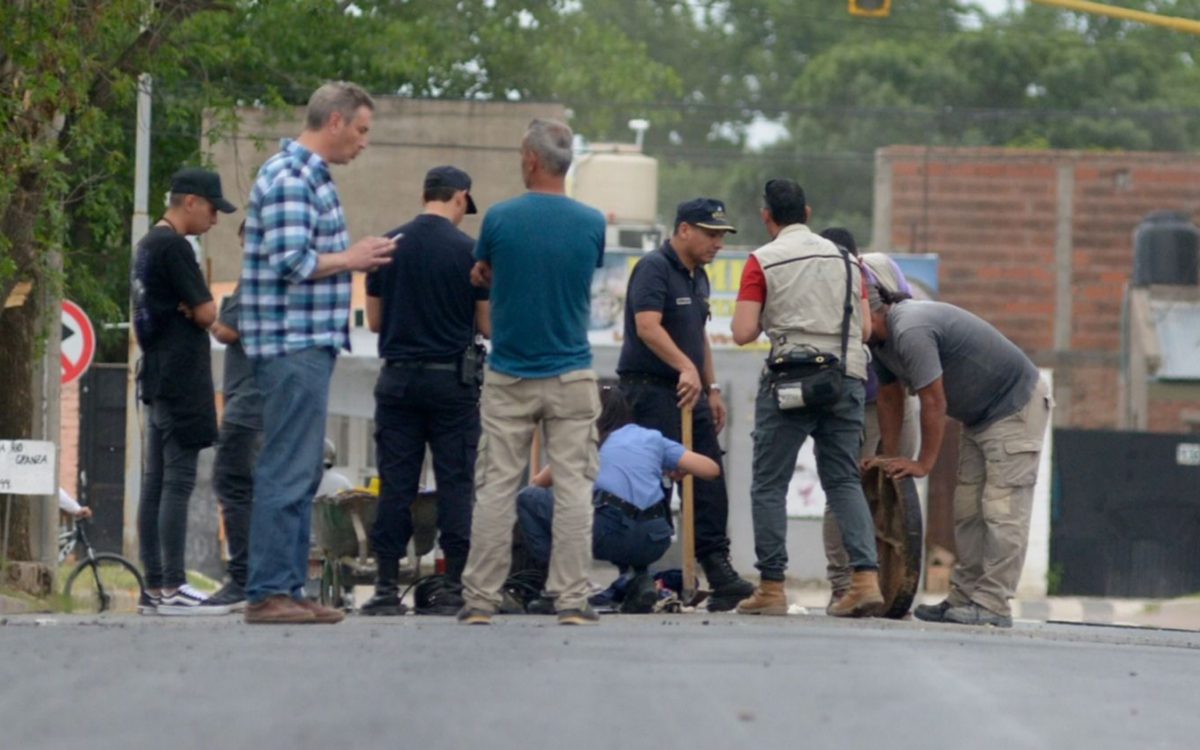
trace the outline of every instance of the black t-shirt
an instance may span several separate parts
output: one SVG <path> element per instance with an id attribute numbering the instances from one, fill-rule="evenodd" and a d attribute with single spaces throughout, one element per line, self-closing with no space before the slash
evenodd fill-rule
<path id="1" fill-rule="evenodd" d="M 209 334 L 186 317 L 178 308 L 181 303 L 193 308 L 212 299 L 189 242 L 169 227 L 156 226 L 139 242 L 133 270 L 134 311 L 133 315 L 135 332 L 144 354 L 140 376 L 143 402 L 164 402 L 185 445 L 209 445 L 216 437 L 214 391 L 211 370 Z"/>
<path id="2" fill-rule="evenodd" d="M 706 271 L 702 266 L 690 272 L 667 241 L 662 247 L 640 259 L 630 275 L 625 302 L 624 336 L 617 369 L 619 374 L 642 374 L 677 380 L 678 372 L 655 354 L 636 334 L 636 313 L 652 311 L 662 312 L 662 324 L 672 340 L 703 375 L 707 320 L 709 316 L 710 286 Z"/>
<path id="3" fill-rule="evenodd" d="M 476 301 L 488 300 L 488 290 L 471 286 L 470 271 L 473 265 L 474 240 L 458 229 L 447 218 L 424 213 L 410 222 L 388 233 L 388 237 L 402 234 L 391 263 L 367 275 L 367 295 L 381 299 L 381 323 L 378 348 L 380 357 L 389 360 L 455 361 L 473 341 Z"/>

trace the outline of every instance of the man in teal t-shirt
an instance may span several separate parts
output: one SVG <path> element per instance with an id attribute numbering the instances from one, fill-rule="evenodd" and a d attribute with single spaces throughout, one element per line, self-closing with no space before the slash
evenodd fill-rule
<path id="1" fill-rule="evenodd" d="M 489 362 L 493 371 L 522 378 L 544 378 L 591 367 L 591 351 L 587 336 L 593 270 L 603 264 L 605 220 L 598 211 L 561 194 L 532 191 L 496 205 L 486 214 L 475 250 L 476 259 L 492 268 L 491 303 L 494 337 Z"/>
<path id="2" fill-rule="evenodd" d="M 492 351 L 484 382 L 481 411 L 483 429 L 476 468 L 476 503 L 473 514 L 470 552 L 463 580 L 465 605 L 458 618 L 466 624 L 486 624 L 501 604 L 501 588 L 510 568 L 512 532 L 516 516 L 515 498 L 528 463 L 533 434 L 538 423 L 545 424 L 546 454 L 555 471 L 556 485 L 552 551 L 547 592 L 554 597 L 561 624 L 592 624 L 598 619 L 587 603 L 587 574 L 591 559 L 592 485 L 598 466 L 595 420 L 599 412 L 599 395 L 587 335 L 592 273 L 603 261 L 605 221 L 600 213 L 565 196 L 565 177 L 572 158 L 572 132 L 564 123 L 536 118 L 530 125 L 521 144 L 522 175 L 528 193 L 493 207 L 486 215 L 477 244 L 473 283 L 491 287 Z"/>

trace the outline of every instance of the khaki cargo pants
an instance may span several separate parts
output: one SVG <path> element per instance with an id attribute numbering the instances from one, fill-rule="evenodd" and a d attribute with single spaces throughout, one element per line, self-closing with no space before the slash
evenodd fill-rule
<path id="1" fill-rule="evenodd" d="M 824 515 L 822 532 L 827 564 L 827 579 L 833 592 L 844 592 L 849 589 L 853 572 L 843 544 L 841 534 L 831 510 L 826 506 Z M 918 398 L 908 395 L 905 400 L 899 450 L 899 455 L 912 459 L 917 456 L 920 441 Z M 870 403 L 865 406 L 863 438 L 859 459 L 871 458 L 879 454 L 881 436 L 878 421 L 878 411 L 876 403 Z"/>
<path id="2" fill-rule="evenodd" d="M 1045 431 L 1053 406 L 1048 385 L 1040 378 L 1030 401 L 1017 413 L 979 430 L 964 428 L 960 439 L 957 487 L 954 497 L 955 542 L 957 554 L 948 601 L 953 607 L 973 602 L 997 614 L 1010 615 L 1009 600 L 1015 595 L 1027 548 L 1034 490 Z"/>
<path id="3" fill-rule="evenodd" d="M 596 373 L 591 369 L 569 372 L 555 377 L 531 379 L 508 376 L 489 369 L 485 372 L 481 409 L 482 434 L 478 450 L 475 479 L 476 500 L 473 512 L 470 551 L 463 577 L 465 606 L 495 613 L 502 602 L 501 589 L 509 573 L 517 497 L 529 462 L 533 435 L 538 423 L 544 424 L 545 452 L 553 476 L 555 501 L 552 528 L 552 549 L 546 589 L 560 610 L 586 606 L 592 542 L 593 485 L 598 469 L 598 435 L 595 422 L 600 410 Z"/>

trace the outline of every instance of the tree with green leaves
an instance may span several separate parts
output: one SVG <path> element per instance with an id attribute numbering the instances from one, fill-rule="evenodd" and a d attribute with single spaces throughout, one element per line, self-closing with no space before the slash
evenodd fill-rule
<path id="1" fill-rule="evenodd" d="M 11 0 L 0 7 L 0 111 L 7 126 L 0 133 L 0 299 L 6 303 L 0 314 L 0 336 L 5 352 L 0 359 L 0 436 L 7 439 L 30 437 L 38 405 L 33 403 L 32 377 L 48 331 L 58 325 L 57 302 L 62 285 L 60 252 L 71 240 L 92 240 L 87 219 L 97 211 L 109 211 L 96 197 L 111 194 L 107 183 L 124 157 L 109 151 L 121 129 L 109 113 L 133 99 L 136 74 L 150 65 L 178 26 L 191 16 L 218 8 L 217 0 L 96 0 L 90 3 L 65 0 Z M 14 502 L 10 526 L 12 559 L 30 559 L 28 505 Z M 11 294 L 22 281 L 33 288 L 20 304 L 7 305 Z M 78 232 L 72 232 L 72 216 L 78 218 Z"/>

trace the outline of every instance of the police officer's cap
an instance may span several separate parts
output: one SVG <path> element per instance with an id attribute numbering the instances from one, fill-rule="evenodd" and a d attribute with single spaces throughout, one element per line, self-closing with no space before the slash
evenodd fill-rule
<path id="1" fill-rule="evenodd" d="M 715 199 L 705 198 L 698 198 L 678 204 L 675 222 L 676 228 L 682 223 L 687 223 L 701 228 L 736 233 L 736 230 L 727 217 L 724 203 Z"/>
<path id="2" fill-rule="evenodd" d="M 449 188 L 455 190 L 467 190 L 467 214 L 477 214 L 477 208 L 470 193 L 471 185 L 471 178 L 465 171 L 449 165 L 432 168 L 427 172 L 424 182 L 424 189 Z"/>

